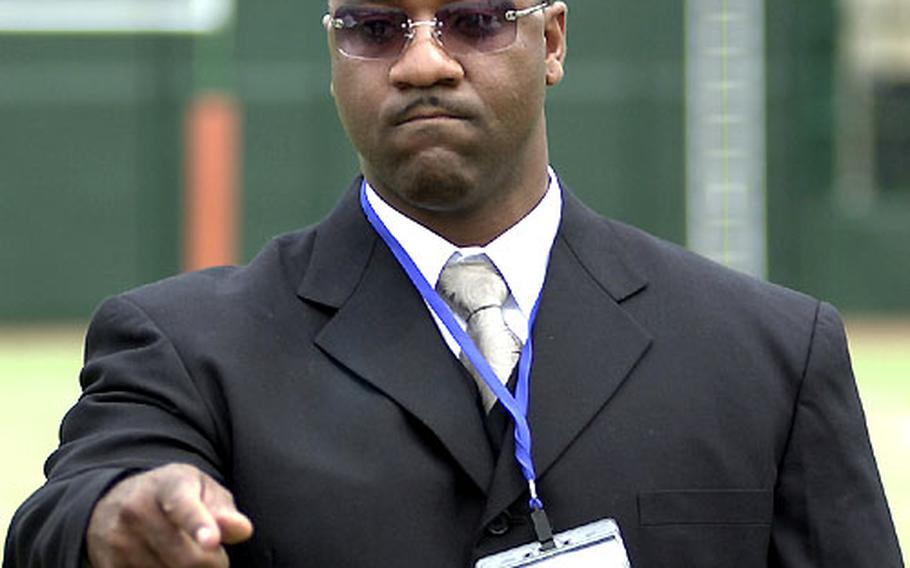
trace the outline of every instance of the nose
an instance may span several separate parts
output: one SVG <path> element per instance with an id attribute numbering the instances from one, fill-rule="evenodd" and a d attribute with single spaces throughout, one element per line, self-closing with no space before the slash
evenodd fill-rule
<path id="1" fill-rule="evenodd" d="M 398 88 L 427 88 L 439 85 L 455 85 L 464 77 L 464 69 L 460 63 L 449 55 L 435 36 L 435 28 L 431 26 L 414 26 L 414 35 L 390 69 L 389 76 L 390 81 Z"/>

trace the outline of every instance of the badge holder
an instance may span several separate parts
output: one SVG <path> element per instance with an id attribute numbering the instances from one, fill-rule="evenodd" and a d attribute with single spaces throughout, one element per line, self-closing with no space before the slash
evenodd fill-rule
<path id="1" fill-rule="evenodd" d="M 537 566 L 541 568 L 630 568 L 628 557 L 619 529 L 615 521 L 611 519 L 605 519 L 553 536 L 554 546 L 549 546 L 545 543 L 536 542 L 480 559 L 474 568 L 518 568 L 528 566 Z"/>

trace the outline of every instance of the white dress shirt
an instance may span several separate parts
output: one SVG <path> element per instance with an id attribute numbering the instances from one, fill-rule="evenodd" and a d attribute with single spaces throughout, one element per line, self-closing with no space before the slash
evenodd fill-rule
<path id="1" fill-rule="evenodd" d="M 442 270 L 450 258 L 458 259 L 485 254 L 503 277 L 511 293 L 504 307 L 504 315 L 507 325 L 524 344 L 528 336 L 528 320 L 543 286 L 551 250 L 561 218 L 562 196 L 556 173 L 550 167 L 548 188 L 544 197 L 531 212 L 501 235 L 484 247 L 459 247 L 388 205 L 367 182 L 366 187 L 366 198 L 389 231 L 402 246 L 431 286 L 435 288 Z M 427 305 L 446 343 L 457 357 L 462 350 L 431 308 Z M 458 321 L 464 329 L 466 323 L 456 315 Z"/>

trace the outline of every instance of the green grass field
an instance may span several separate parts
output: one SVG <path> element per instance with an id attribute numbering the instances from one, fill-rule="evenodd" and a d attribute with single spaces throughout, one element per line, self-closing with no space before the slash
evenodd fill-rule
<path id="1" fill-rule="evenodd" d="M 57 426 L 66 409 L 75 401 L 79 393 L 77 377 L 81 359 L 82 326 L 54 328 L 0 328 L 0 451 L 5 458 L 4 468 L 0 468 L 0 523 L 4 532 L 15 509 L 43 481 L 42 470 L 43 460 L 56 444 Z M 910 322 L 877 322 L 849 320 L 848 327 L 855 368 L 877 457 L 901 542 L 910 547 L 910 439 Z"/>

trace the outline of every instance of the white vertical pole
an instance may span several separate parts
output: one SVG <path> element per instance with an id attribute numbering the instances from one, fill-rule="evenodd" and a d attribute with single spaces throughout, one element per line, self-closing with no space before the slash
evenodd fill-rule
<path id="1" fill-rule="evenodd" d="M 693 250 L 741 271 L 764 278 L 767 272 L 765 171 L 766 167 L 766 136 L 765 27 L 765 0 L 686 0 L 687 148 L 687 228 L 689 245 Z"/>
<path id="2" fill-rule="evenodd" d="M 228 23 L 233 11 L 233 0 L 0 0 L 0 32 L 31 33 L 208 33 L 216 31 Z"/>

